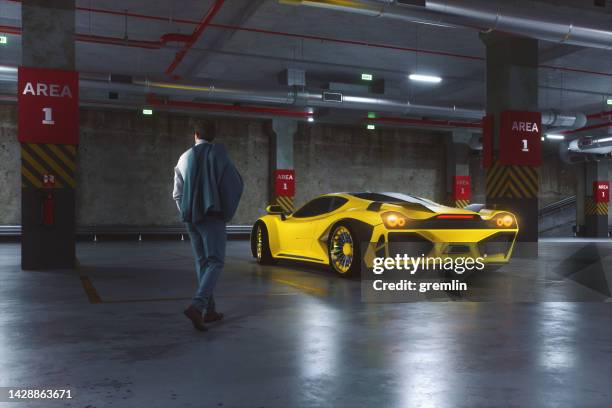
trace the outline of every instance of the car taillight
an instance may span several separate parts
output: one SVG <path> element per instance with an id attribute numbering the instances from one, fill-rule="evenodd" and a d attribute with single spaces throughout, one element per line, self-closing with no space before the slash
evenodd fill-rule
<path id="1" fill-rule="evenodd" d="M 401 229 L 406 228 L 407 222 L 408 224 L 408 219 L 402 214 L 398 212 L 386 212 L 381 215 L 382 219 L 385 226 L 390 229 Z"/>
<path id="2" fill-rule="evenodd" d="M 494 223 L 497 228 L 511 228 L 516 226 L 516 221 L 514 217 L 510 214 L 506 213 L 501 213 L 503 214 L 499 214 L 492 218 L 490 222 Z"/>
<path id="3" fill-rule="evenodd" d="M 474 215 L 458 214 L 441 214 L 443 215 L 439 215 L 435 218 L 440 219 L 460 219 L 464 220 L 469 219 L 474 219 Z"/>

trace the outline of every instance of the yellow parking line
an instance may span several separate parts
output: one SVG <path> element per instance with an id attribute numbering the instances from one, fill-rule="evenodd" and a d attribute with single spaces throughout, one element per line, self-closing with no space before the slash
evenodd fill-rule
<path id="1" fill-rule="evenodd" d="M 270 279 L 275 282 L 290 286 L 301 290 L 305 292 L 319 296 L 327 296 L 327 290 L 322 288 L 318 288 L 305 285 L 296 282 L 275 278 Z"/>

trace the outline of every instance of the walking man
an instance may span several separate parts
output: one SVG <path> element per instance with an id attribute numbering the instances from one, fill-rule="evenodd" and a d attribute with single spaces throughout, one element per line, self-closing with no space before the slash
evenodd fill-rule
<path id="1" fill-rule="evenodd" d="M 185 316 L 190 319 L 195 329 L 202 331 L 207 330 L 205 324 L 223 319 L 223 314 L 216 311 L 213 294 L 218 278 L 224 268 L 226 240 L 226 223 L 232 219 L 238 206 L 243 189 L 243 183 L 240 175 L 230 159 L 223 145 L 213 143 L 215 136 L 215 125 L 209 124 L 193 131 L 195 145 L 182 154 L 175 168 L 173 197 L 179 209 L 182 221 L 186 224 L 195 258 L 198 286 L 191 304 L 184 312 Z"/>

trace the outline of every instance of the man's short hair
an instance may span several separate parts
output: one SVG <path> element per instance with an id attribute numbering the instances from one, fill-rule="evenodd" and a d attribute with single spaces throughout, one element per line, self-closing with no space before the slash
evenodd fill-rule
<path id="1" fill-rule="evenodd" d="M 194 133 L 198 139 L 202 139 L 211 142 L 215 140 L 216 134 L 216 127 L 213 121 L 207 122 L 200 125 L 194 128 Z"/>

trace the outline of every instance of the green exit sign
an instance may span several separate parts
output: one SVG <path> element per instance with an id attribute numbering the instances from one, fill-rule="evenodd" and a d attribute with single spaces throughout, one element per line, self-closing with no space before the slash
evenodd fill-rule
<path id="1" fill-rule="evenodd" d="M 361 79 L 365 81 L 372 81 L 373 79 L 373 75 L 368 73 L 362 73 L 361 75 Z"/>
<path id="2" fill-rule="evenodd" d="M 7 44 L 7 40 L 8 40 L 6 36 L 2 35 L 0 35 L 0 44 Z"/>

